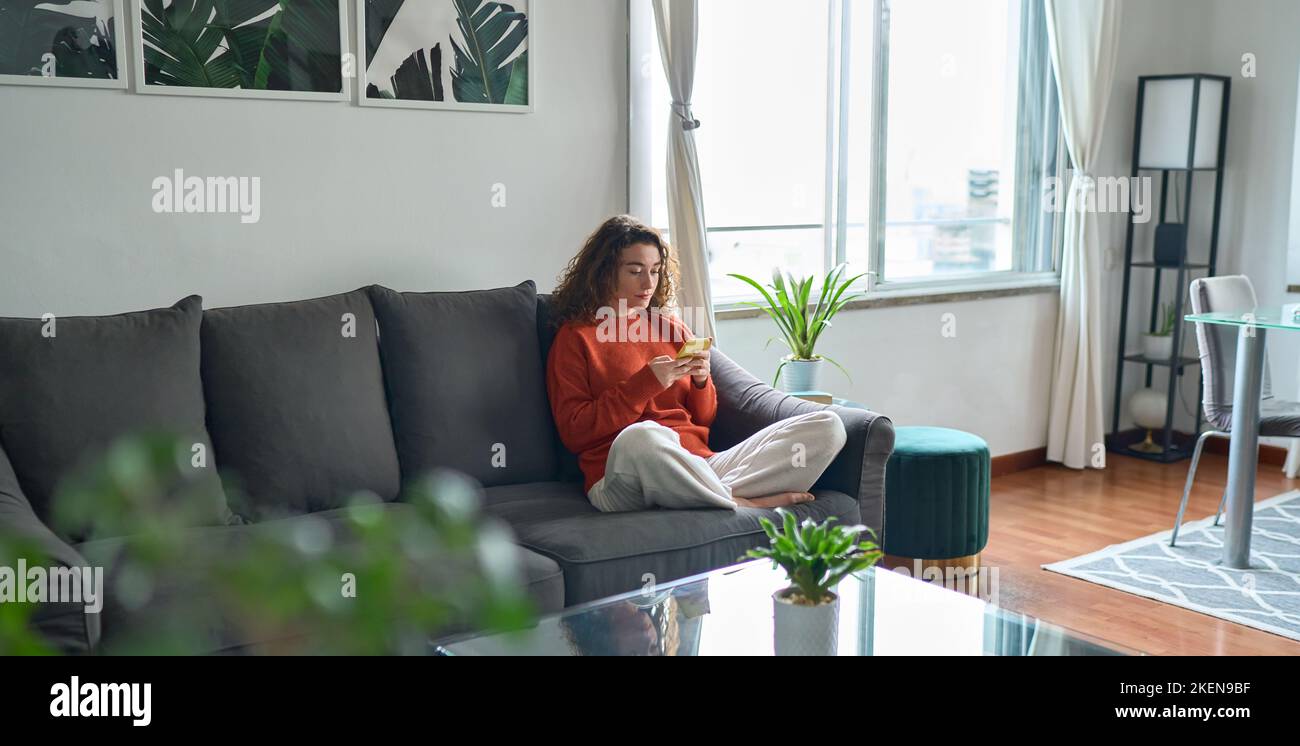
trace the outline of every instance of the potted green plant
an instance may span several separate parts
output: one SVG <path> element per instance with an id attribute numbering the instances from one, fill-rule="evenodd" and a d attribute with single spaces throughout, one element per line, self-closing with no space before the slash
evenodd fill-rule
<path id="1" fill-rule="evenodd" d="M 838 636 L 839 597 L 833 590 L 845 577 L 874 566 L 883 555 L 873 541 L 858 542 L 858 537 L 864 532 L 875 534 L 865 526 L 836 526 L 834 516 L 819 524 L 808 518 L 799 524 L 792 513 L 784 509 L 777 509 L 783 520 L 783 530 L 779 531 L 769 518 L 761 518 L 760 523 L 769 539 L 769 546 L 750 550 L 746 556 L 750 558 L 769 559 L 786 572 L 791 585 L 773 594 L 776 655 L 835 655 Z"/>
<path id="2" fill-rule="evenodd" d="M 1167 361 L 1173 359 L 1173 334 L 1176 322 L 1174 304 L 1166 303 L 1161 306 L 1160 324 L 1156 331 L 1142 334 L 1142 344 L 1143 354 L 1147 359 Z"/>
<path id="3" fill-rule="evenodd" d="M 816 346 L 823 332 L 832 325 L 831 320 L 846 304 L 862 296 L 854 294 L 845 295 L 849 287 L 866 274 L 845 278 L 847 265 L 841 264 L 833 269 L 822 281 L 820 293 L 814 301 L 811 296 L 814 278 L 808 277 L 797 280 L 790 274 L 774 268 L 772 283 L 766 288 L 747 276 L 736 274 L 728 275 L 748 284 L 760 293 L 765 303 L 745 302 L 749 306 L 762 310 L 775 322 L 780 332 L 780 339 L 790 350 L 778 366 L 773 386 L 780 382 L 783 371 L 789 368 L 784 389 L 791 392 L 817 390 L 822 362 L 828 360 L 848 376 L 842 365 L 826 356 L 816 352 Z"/>

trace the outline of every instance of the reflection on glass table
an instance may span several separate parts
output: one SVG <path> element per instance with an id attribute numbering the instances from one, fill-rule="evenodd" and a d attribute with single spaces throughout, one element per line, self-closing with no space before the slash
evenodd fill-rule
<path id="1" fill-rule="evenodd" d="M 569 656 L 578 655 L 716 656 L 735 655 L 769 656 L 774 654 L 772 593 L 787 585 L 784 574 L 762 560 L 577 607 L 541 620 L 535 628 L 517 633 L 452 638 L 433 645 L 437 654 L 464 656 L 503 655 Z M 876 567 L 840 584 L 839 656 L 916 655 L 1026 656 L 1031 655 L 1131 655 L 1137 653 L 988 603 L 984 600 Z"/>

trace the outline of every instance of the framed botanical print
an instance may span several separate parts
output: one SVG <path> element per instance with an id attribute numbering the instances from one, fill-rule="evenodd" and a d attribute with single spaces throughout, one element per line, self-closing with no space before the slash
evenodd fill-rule
<path id="1" fill-rule="evenodd" d="M 487 0 L 357 0 L 358 49 L 362 56 L 357 63 L 361 105 L 495 112 L 531 113 L 534 91 L 530 69 L 535 58 L 531 35 L 531 14 L 538 0 L 519 0 L 510 3 Z"/>
<path id="2" fill-rule="evenodd" d="M 11 84 L 117 88 L 126 88 L 123 0 L 0 0 L 0 83 Z"/>
<path id="3" fill-rule="evenodd" d="M 347 99 L 345 56 L 347 51 L 346 0 L 131 0 L 135 11 L 135 90 L 139 93 L 339 101 Z"/>

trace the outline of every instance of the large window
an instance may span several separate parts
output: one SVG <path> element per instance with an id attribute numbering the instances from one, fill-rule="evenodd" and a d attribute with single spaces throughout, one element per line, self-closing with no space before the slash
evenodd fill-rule
<path id="1" fill-rule="evenodd" d="M 776 266 L 801 274 L 819 274 L 845 261 L 855 273 L 871 273 L 863 289 L 880 292 L 1035 281 L 1054 276 L 1054 216 L 1042 210 L 1042 179 L 1059 174 L 1059 127 L 1041 3 L 1030 0 L 709 0 L 702 2 L 694 109 L 703 126 L 698 131 L 714 298 L 721 304 L 748 296 L 744 285 L 726 276 L 734 271 L 765 280 Z M 668 223 L 664 168 L 670 97 L 663 77 L 649 1 L 632 0 L 631 133 L 631 209 L 666 230 Z"/>

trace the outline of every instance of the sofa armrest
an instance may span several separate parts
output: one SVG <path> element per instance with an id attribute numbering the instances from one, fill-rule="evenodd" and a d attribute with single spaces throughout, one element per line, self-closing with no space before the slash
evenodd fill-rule
<path id="1" fill-rule="evenodd" d="M 0 544 L 11 542 L 10 547 L 22 546 L 31 549 L 30 554 L 22 551 L 5 551 L 0 563 L 13 568 L 21 557 L 28 567 L 83 568 L 89 564 L 76 550 L 52 532 L 39 518 L 22 492 L 7 456 L 0 447 Z M 100 614 L 87 614 L 83 603 L 51 603 L 38 604 L 30 620 L 35 632 L 49 644 L 64 653 L 85 654 L 93 652 L 99 641 L 101 624 Z M 105 594 L 105 588 L 97 591 Z"/>
<path id="2" fill-rule="evenodd" d="M 886 465 L 894 445 L 894 427 L 889 417 L 871 411 L 818 404 L 792 397 L 761 382 L 723 354 L 715 350 L 711 359 L 711 371 L 718 394 L 718 413 L 711 432 L 711 448 L 720 450 L 731 447 L 764 427 L 786 418 L 824 409 L 835 411 L 845 425 L 847 440 L 841 452 L 814 486 L 834 490 L 850 495 L 858 501 L 863 523 L 878 533 L 877 543 L 883 543 Z"/>

